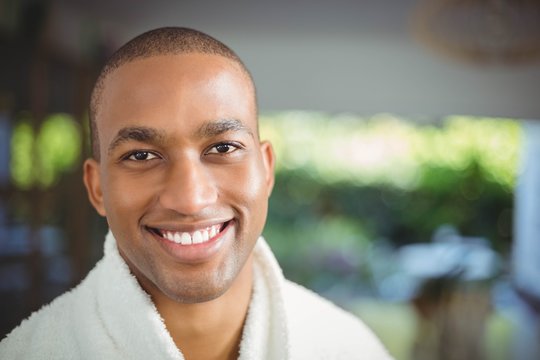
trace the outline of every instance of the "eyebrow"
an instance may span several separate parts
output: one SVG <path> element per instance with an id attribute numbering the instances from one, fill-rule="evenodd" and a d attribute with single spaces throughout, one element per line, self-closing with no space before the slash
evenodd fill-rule
<path id="1" fill-rule="evenodd" d="M 136 127 L 127 127 L 120 129 L 108 148 L 108 153 L 110 153 L 121 144 L 130 140 L 147 143 L 156 144 L 162 144 L 165 140 L 166 136 L 163 132 L 151 127 L 138 126 Z M 236 119 L 220 119 L 215 121 L 211 121 L 203 124 L 196 132 L 197 137 L 206 138 L 217 136 L 230 131 L 244 131 L 253 137 L 253 133 L 250 128 L 245 125 L 240 121 Z"/>
<path id="2" fill-rule="evenodd" d="M 163 142 L 165 137 L 163 133 L 153 128 L 140 126 L 138 127 L 127 127 L 120 129 L 108 148 L 108 152 L 110 153 L 117 147 L 124 142 L 132 140 L 141 142 L 158 144 Z"/>
<path id="3" fill-rule="evenodd" d="M 246 132 L 253 137 L 253 133 L 250 128 L 243 124 L 240 120 L 234 119 L 219 119 L 219 120 L 208 122 L 204 124 L 198 129 L 196 133 L 198 137 L 205 138 L 217 136 L 230 131 L 242 131 Z"/>

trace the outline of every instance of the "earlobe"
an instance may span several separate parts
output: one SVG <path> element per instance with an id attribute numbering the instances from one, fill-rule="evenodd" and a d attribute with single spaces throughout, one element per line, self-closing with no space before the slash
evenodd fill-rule
<path id="1" fill-rule="evenodd" d="M 268 191 L 268 195 L 269 197 L 273 189 L 274 181 L 275 156 L 271 143 L 267 141 L 263 141 L 260 145 L 260 149 L 266 173 L 266 183 Z"/>
<path id="2" fill-rule="evenodd" d="M 102 216 L 106 216 L 106 212 L 104 206 L 103 199 L 103 195 L 101 187 L 100 171 L 99 170 L 100 164 L 96 160 L 92 159 L 88 159 L 84 162 L 83 169 L 83 180 L 88 194 L 89 200 L 98 213 Z"/>

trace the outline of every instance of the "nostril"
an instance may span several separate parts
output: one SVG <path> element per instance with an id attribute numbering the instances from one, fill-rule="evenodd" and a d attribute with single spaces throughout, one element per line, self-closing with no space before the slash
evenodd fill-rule
<path id="1" fill-rule="evenodd" d="M 215 203 L 218 197 L 215 182 L 214 174 L 207 168 L 187 158 L 185 161 L 179 161 L 175 163 L 169 168 L 165 178 L 160 187 L 158 200 L 163 207 L 185 215 L 191 215 L 199 213 L 201 210 Z"/>

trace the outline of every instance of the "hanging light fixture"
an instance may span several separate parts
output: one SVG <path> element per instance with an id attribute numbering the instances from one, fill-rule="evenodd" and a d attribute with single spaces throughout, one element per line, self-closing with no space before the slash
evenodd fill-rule
<path id="1" fill-rule="evenodd" d="M 411 26 L 414 36 L 423 43 L 436 50 L 451 57 L 478 64 L 504 64 L 508 65 L 528 63 L 540 61 L 540 0 L 423 0 L 418 5 L 413 14 Z"/>

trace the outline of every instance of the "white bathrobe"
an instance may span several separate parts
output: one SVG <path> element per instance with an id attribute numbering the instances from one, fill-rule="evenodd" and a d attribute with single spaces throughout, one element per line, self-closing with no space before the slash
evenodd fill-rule
<path id="1" fill-rule="evenodd" d="M 81 284 L 31 315 L 9 334 L 0 344 L 0 360 L 14 359 L 142 359 L 184 359 L 181 351 L 175 345 L 151 299 L 142 289 L 119 254 L 114 237 L 109 232 L 105 244 L 105 254 Z M 264 239 L 260 237 L 254 249 L 254 284 L 252 297 L 242 336 L 239 359 L 274 359 L 278 360 L 301 359 L 391 359 L 379 341 L 365 325 L 356 318 L 302 287 L 284 279 L 281 269 Z"/>

